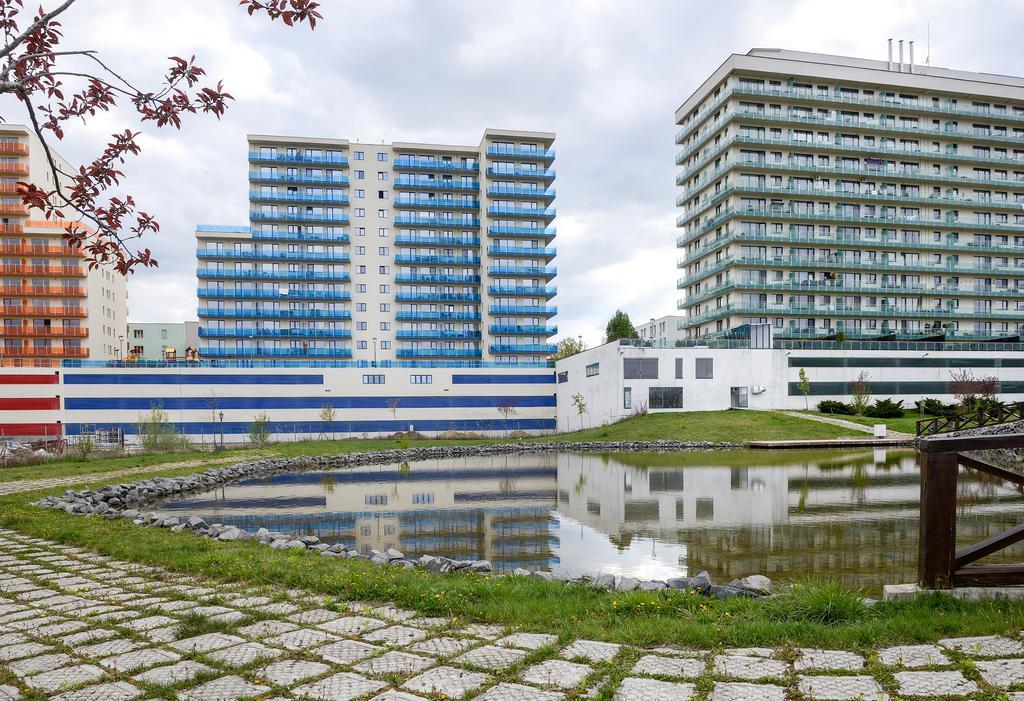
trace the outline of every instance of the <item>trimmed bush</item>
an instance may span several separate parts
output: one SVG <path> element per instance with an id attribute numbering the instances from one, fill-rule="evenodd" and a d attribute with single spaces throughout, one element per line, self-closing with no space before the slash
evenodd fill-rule
<path id="1" fill-rule="evenodd" d="M 936 398 L 929 398 L 927 397 L 915 402 L 915 409 L 934 416 L 941 416 L 948 417 L 960 410 L 959 404 L 946 404 Z"/>
<path id="2" fill-rule="evenodd" d="M 824 400 L 818 403 L 817 408 L 819 412 L 824 413 L 846 415 L 855 415 L 855 409 L 852 405 L 844 402 L 831 400 Z"/>
<path id="3" fill-rule="evenodd" d="M 902 406 L 903 401 L 894 402 L 890 399 L 878 399 L 873 405 L 866 408 L 863 415 L 874 418 L 899 418 L 903 416 L 905 412 Z"/>

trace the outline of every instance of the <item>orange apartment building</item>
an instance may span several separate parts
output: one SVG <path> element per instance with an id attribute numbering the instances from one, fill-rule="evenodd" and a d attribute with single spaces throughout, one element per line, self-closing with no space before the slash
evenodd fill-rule
<path id="1" fill-rule="evenodd" d="M 53 179 L 39 139 L 25 126 L 0 124 L 0 319 L 0 366 L 56 366 L 64 359 L 115 360 L 122 354 L 127 324 L 127 291 L 125 278 L 109 267 L 102 266 L 89 270 L 81 253 L 68 247 L 62 238 L 65 222 L 45 219 L 41 211 L 25 208 L 15 190 L 18 181 L 32 182 L 47 189 L 53 188 Z M 61 169 L 71 170 L 72 166 L 55 154 L 55 159 Z"/>

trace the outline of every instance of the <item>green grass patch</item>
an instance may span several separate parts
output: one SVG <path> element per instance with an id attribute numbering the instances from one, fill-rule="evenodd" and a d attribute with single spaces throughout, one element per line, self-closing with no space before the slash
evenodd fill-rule
<path id="1" fill-rule="evenodd" d="M 916 422 L 920 419 L 936 418 L 929 414 L 919 415 L 911 409 L 903 417 L 895 418 L 876 418 L 864 416 L 855 416 L 823 413 L 815 411 L 801 412 L 810 414 L 840 419 L 870 427 L 876 424 L 885 424 L 889 430 L 916 435 Z"/>

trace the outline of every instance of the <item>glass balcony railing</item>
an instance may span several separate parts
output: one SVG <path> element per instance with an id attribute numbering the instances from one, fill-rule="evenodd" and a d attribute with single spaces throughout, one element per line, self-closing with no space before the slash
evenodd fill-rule
<path id="1" fill-rule="evenodd" d="M 298 280 L 344 282 L 350 281 L 350 273 L 341 271 L 330 272 L 282 271 L 247 270 L 198 268 L 197 277 L 201 279 L 207 278 L 212 279 L 273 280 Z"/>
<path id="2" fill-rule="evenodd" d="M 550 268 L 531 266 L 493 266 L 488 269 L 488 274 L 492 276 L 533 277 L 540 277 L 551 278 L 555 277 L 557 273 L 555 268 Z"/>
<path id="3" fill-rule="evenodd" d="M 399 245 L 404 244 L 414 245 L 437 246 L 469 247 L 476 248 L 480 246 L 481 240 L 479 237 L 452 237 L 430 236 L 421 236 L 405 234 L 400 234 L 394 237 L 394 242 Z"/>
<path id="4" fill-rule="evenodd" d="M 408 273 L 400 273 L 395 276 L 395 283 L 444 283 L 467 284 L 478 284 L 482 281 L 480 275 L 451 275 Z"/>
<path id="5" fill-rule="evenodd" d="M 550 181 L 555 179 L 555 172 L 554 168 L 545 169 L 536 169 L 516 167 L 501 167 L 491 166 L 486 169 L 487 177 L 500 179 L 509 178 Z"/>
<path id="6" fill-rule="evenodd" d="M 491 325 L 487 328 L 489 333 L 495 335 L 518 335 L 539 336 L 548 337 L 556 335 L 558 331 L 558 327 L 554 325 Z"/>
<path id="7" fill-rule="evenodd" d="M 272 231 L 256 229 L 251 232 L 251 236 L 254 240 L 261 241 L 306 241 L 315 242 L 348 243 L 351 241 L 348 233 L 333 233 L 306 231 L 295 232 L 283 231 Z"/>
<path id="8" fill-rule="evenodd" d="M 464 182 L 458 180 L 439 178 L 423 178 L 411 177 L 404 175 L 400 175 L 393 180 L 395 188 L 468 191 L 479 191 L 480 185 L 478 181 Z"/>
<path id="9" fill-rule="evenodd" d="M 277 289 L 257 290 L 215 289 L 201 287 L 196 290 L 198 298 L 219 299 L 312 299 L 337 300 L 351 300 L 351 293 L 347 291 L 301 290 Z"/>
<path id="10" fill-rule="evenodd" d="M 279 221 L 336 224 L 347 224 L 350 220 L 349 215 L 341 213 L 299 213 L 256 211 L 252 211 L 249 218 L 253 221 Z"/>
<path id="11" fill-rule="evenodd" d="M 258 171 L 249 171 L 249 178 L 250 182 L 274 182 L 329 185 L 338 186 L 349 186 L 349 179 L 347 175 L 340 174 L 330 175 L 324 175 L 289 173 L 269 173 Z"/>
<path id="12" fill-rule="evenodd" d="M 334 358 L 352 358 L 352 350 L 347 348 L 221 348 L 203 347 L 200 351 L 201 356 L 207 358 L 257 358 L 261 357 Z"/>
<path id="13" fill-rule="evenodd" d="M 1006 319 L 1019 321 L 1021 317 L 1020 311 L 1008 310 L 995 310 L 965 306 L 939 309 L 918 307 L 878 306 L 810 305 L 804 306 L 784 305 L 727 304 L 694 316 L 688 316 L 685 321 L 689 324 L 704 323 L 710 320 L 735 315 L 775 316 L 794 315 L 803 317 L 830 316 L 859 317 L 913 317 L 921 320 L 978 318 L 989 319 Z"/>
<path id="14" fill-rule="evenodd" d="M 542 209 L 538 208 L 532 208 L 514 207 L 499 205 L 497 206 L 492 206 L 487 209 L 488 216 L 493 217 L 530 218 L 551 220 L 555 218 L 557 211 L 553 208 Z"/>
<path id="15" fill-rule="evenodd" d="M 482 318 L 479 312 L 442 312 L 409 310 L 400 310 L 396 312 L 396 319 L 401 320 L 429 320 L 452 321 L 478 321 Z"/>
<path id="16" fill-rule="evenodd" d="M 477 340 L 481 339 L 482 334 L 478 331 L 433 330 L 398 330 L 395 337 L 400 340 L 431 339 Z"/>
<path id="17" fill-rule="evenodd" d="M 198 312 L 198 317 L 223 318 L 298 319 L 340 319 L 344 320 L 351 319 L 352 315 L 351 310 L 293 309 L 227 309 L 212 307 L 199 307 Z"/>
<path id="18" fill-rule="evenodd" d="M 480 266 L 480 259 L 476 257 L 432 255 L 423 255 L 415 254 L 401 253 L 395 256 L 396 263 L 403 264 L 407 263 L 412 264 L 431 263 L 470 266 Z"/>
<path id="19" fill-rule="evenodd" d="M 555 149 L 542 149 L 517 146 L 511 146 L 492 144 L 486 148 L 486 155 L 498 157 L 507 157 L 520 158 L 532 160 L 538 160 L 549 161 L 555 158 Z"/>
<path id="20" fill-rule="evenodd" d="M 426 158 L 420 158 L 401 156 L 393 160 L 393 168 L 398 169 L 423 170 L 450 171 L 459 172 L 475 173 L 479 172 L 479 162 L 448 161 Z"/>
<path id="21" fill-rule="evenodd" d="M 488 289 L 489 294 L 495 296 L 540 296 L 550 298 L 557 295 L 557 291 L 555 287 L 524 286 L 490 286 Z"/>
<path id="22" fill-rule="evenodd" d="M 343 154 L 315 154 L 298 153 L 249 151 L 249 162 L 268 162 L 287 163 L 320 164 L 334 166 L 344 166 L 349 164 L 348 157 Z"/>
<path id="23" fill-rule="evenodd" d="M 447 209 L 479 209 L 480 204 L 478 200 L 474 199 L 466 201 L 455 199 L 447 199 L 427 197 L 412 198 L 406 197 L 398 197 L 394 199 L 394 207 L 401 207 L 424 208 Z"/>
<path id="24" fill-rule="evenodd" d="M 487 231 L 488 235 L 507 237 L 545 238 L 550 239 L 555 237 L 556 233 L 555 227 L 538 228 L 530 227 L 504 226 L 488 226 Z"/>
<path id="25" fill-rule="evenodd" d="M 488 254 L 492 256 L 503 257 L 529 257 L 550 259 L 556 257 L 557 251 L 555 247 L 502 247 L 492 246 L 488 248 Z"/>
<path id="26" fill-rule="evenodd" d="M 278 192 L 270 193 L 257 190 L 251 190 L 248 198 L 252 201 L 277 201 L 307 203 L 319 203 L 345 205 L 349 204 L 349 197 L 347 193 L 331 194 L 313 194 L 293 192 Z"/>
<path id="27" fill-rule="evenodd" d="M 500 185 L 490 185 L 487 189 L 487 193 L 490 197 L 513 198 L 554 200 L 556 193 L 555 188 L 530 188 Z"/>
<path id="28" fill-rule="evenodd" d="M 480 224 L 479 218 L 473 217 L 454 217 L 448 218 L 444 217 L 432 216 L 427 217 L 421 216 L 412 216 L 405 214 L 397 214 L 394 218 L 394 225 L 399 226 L 449 228 L 479 228 Z"/>
<path id="29" fill-rule="evenodd" d="M 478 303 L 482 297 L 478 294 L 466 293 L 441 293 L 419 292 L 396 292 L 395 299 L 400 302 L 408 301 L 447 302 L 455 302 Z"/>
<path id="30" fill-rule="evenodd" d="M 555 353 L 557 350 L 557 345 L 553 344 L 495 344 L 490 346 L 490 352 L 499 354 L 514 353 L 542 353 L 548 355 Z"/>
<path id="31" fill-rule="evenodd" d="M 553 316 L 557 314 L 557 307 L 516 305 L 494 305 L 489 308 L 489 313 L 499 315 L 525 315 L 548 316 Z"/>
<path id="32" fill-rule="evenodd" d="M 232 259 L 290 260 L 315 261 L 349 262 L 350 258 L 349 253 L 336 252 L 332 253 L 310 252 L 276 251 L 234 250 L 225 248 L 221 249 L 215 248 L 197 248 L 197 258 Z"/>
<path id="33" fill-rule="evenodd" d="M 396 356 L 400 358 L 421 357 L 442 357 L 473 358 L 482 356 L 482 352 L 479 348 L 473 349 L 409 348 L 402 348 L 400 347 L 396 349 Z"/>
<path id="34" fill-rule="evenodd" d="M 350 329 L 299 329 L 235 328 L 221 328 L 199 327 L 199 334 L 200 338 L 218 338 L 222 337 L 241 338 L 282 338 L 347 339 L 353 337 Z"/>

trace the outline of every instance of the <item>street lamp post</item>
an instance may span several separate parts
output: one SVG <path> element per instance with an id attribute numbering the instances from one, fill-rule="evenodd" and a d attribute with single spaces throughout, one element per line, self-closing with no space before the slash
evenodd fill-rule
<path id="1" fill-rule="evenodd" d="M 221 439 L 220 444 L 220 449 L 224 450 L 225 447 L 224 442 L 224 426 L 223 422 L 224 418 L 224 412 L 220 410 L 219 414 L 220 426 Z"/>
<path id="2" fill-rule="evenodd" d="M 372 340 L 373 344 L 373 367 L 377 367 L 377 348 L 378 340 L 375 336 Z"/>
<path id="3" fill-rule="evenodd" d="M 119 335 L 119 342 L 118 351 L 120 356 L 123 361 L 124 358 L 123 347 L 124 337 L 123 335 Z"/>

